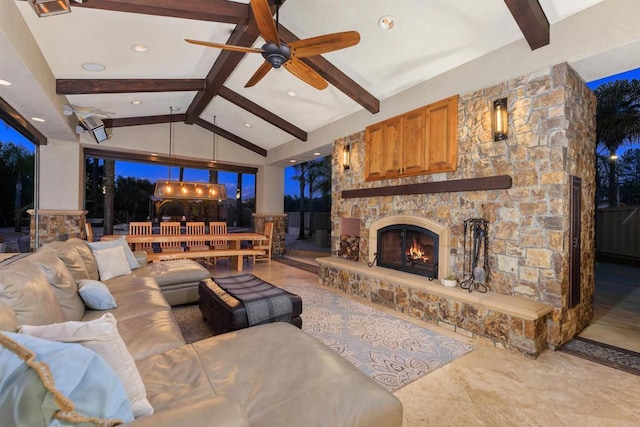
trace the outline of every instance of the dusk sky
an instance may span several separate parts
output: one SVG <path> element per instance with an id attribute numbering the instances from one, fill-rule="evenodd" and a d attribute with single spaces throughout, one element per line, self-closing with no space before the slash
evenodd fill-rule
<path id="1" fill-rule="evenodd" d="M 153 182 L 159 179 L 167 179 L 169 175 L 169 167 L 121 161 L 116 161 L 116 175 L 146 178 Z M 35 150 L 33 145 L 18 132 L 6 126 L 4 122 L 0 119 L 0 142 L 14 142 L 24 146 L 31 151 Z M 615 80 L 628 79 L 640 79 L 640 68 L 587 83 L 587 86 L 593 90 L 602 84 Z M 299 183 L 291 178 L 296 174 L 292 166 L 285 168 L 285 195 L 299 196 Z M 219 176 L 219 182 L 225 184 L 229 196 L 233 197 L 236 192 L 236 174 L 221 172 Z M 255 197 L 255 175 L 245 174 L 243 178 L 243 199 Z M 208 170 L 186 169 L 184 179 L 188 181 L 204 182 L 208 180 Z M 628 149 L 640 147 L 638 143 L 620 148 L 619 155 Z M 178 179 L 178 168 L 174 166 L 171 170 L 171 179 Z"/>

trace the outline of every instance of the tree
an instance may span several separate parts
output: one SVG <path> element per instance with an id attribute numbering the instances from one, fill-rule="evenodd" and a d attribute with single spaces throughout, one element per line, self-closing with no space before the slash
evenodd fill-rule
<path id="1" fill-rule="evenodd" d="M 303 240 L 306 238 L 304 228 L 305 223 L 304 218 L 304 194 L 307 182 L 307 175 L 308 163 L 304 163 L 300 164 L 293 165 L 296 174 L 291 178 L 298 181 L 300 186 L 300 203 L 299 207 L 300 219 L 300 229 L 299 233 L 298 240 Z"/>
<path id="2" fill-rule="evenodd" d="M 640 81 L 635 80 L 619 80 L 601 85 L 594 92 L 598 102 L 596 114 L 597 130 L 597 142 L 604 145 L 610 153 L 609 176 L 609 205 L 616 208 L 619 204 L 618 195 L 617 166 L 614 157 L 617 149 L 624 144 L 631 143 L 637 140 L 640 136 Z"/>
<path id="3" fill-rule="evenodd" d="M 150 215 L 149 208 L 150 198 L 154 190 L 154 185 L 147 179 L 118 176 L 116 180 L 115 198 L 114 202 L 115 214 L 115 221 L 118 223 L 127 223 L 133 221 L 145 221 Z"/>
<path id="4" fill-rule="evenodd" d="M 0 142 L 0 183 L 2 183 L 2 187 L 0 187 L 0 200 L 12 200 L 13 203 L 3 204 L 0 213 L 0 223 L 7 225 L 11 222 L 9 219 L 12 213 L 13 219 L 14 230 L 20 233 L 22 217 L 26 208 L 32 204 L 33 198 L 34 156 L 24 147 L 11 142 L 6 143 Z"/>
<path id="5" fill-rule="evenodd" d="M 634 148 L 626 151 L 621 157 L 619 163 L 620 197 L 621 201 L 629 205 L 640 205 L 640 149 Z"/>
<path id="6" fill-rule="evenodd" d="M 113 234 L 115 199 L 115 160 L 106 159 L 104 160 L 105 180 L 104 184 L 105 186 L 104 209 L 104 234 Z"/>
<path id="7" fill-rule="evenodd" d="M 314 208 L 313 197 L 317 192 L 321 192 L 325 193 L 331 189 L 331 157 L 325 157 L 325 158 L 308 162 L 307 175 L 309 202 L 309 234 L 313 235 L 314 230 L 313 217 Z"/>

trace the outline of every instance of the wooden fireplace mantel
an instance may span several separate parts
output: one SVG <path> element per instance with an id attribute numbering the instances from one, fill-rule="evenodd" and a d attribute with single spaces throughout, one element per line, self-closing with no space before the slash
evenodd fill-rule
<path id="1" fill-rule="evenodd" d="M 507 189 L 512 187 L 512 177 L 508 175 L 500 175 L 496 176 L 443 181 L 400 185 L 350 190 L 344 190 L 341 194 L 343 199 L 352 198 L 358 198 L 401 195 L 442 193 L 449 192 L 474 191 L 483 191 L 490 190 Z"/>

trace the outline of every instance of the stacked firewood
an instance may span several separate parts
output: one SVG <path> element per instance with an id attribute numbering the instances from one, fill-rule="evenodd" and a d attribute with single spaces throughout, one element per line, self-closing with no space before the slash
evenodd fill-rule
<path id="1" fill-rule="evenodd" d="M 342 258 L 358 261 L 359 257 L 359 242 L 360 238 L 356 236 L 352 236 L 344 234 L 340 235 L 340 247 L 338 251 L 338 256 Z"/>

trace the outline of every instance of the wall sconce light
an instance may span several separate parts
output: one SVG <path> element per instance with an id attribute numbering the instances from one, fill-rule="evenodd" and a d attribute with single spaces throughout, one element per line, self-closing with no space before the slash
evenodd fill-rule
<path id="1" fill-rule="evenodd" d="M 349 170 L 350 168 L 350 145 L 347 145 L 343 147 L 342 158 L 342 165 L 344 170 Z"/>
<path id="2" fill-rule="evenodd" d="M 494 141 L 504 140 L 508 139 L 508 121 L 507 98 L 497 100 L 493 102 L 493 113 L 492 117 L 493 127 Z"/>

